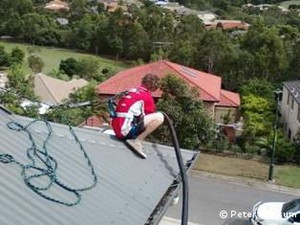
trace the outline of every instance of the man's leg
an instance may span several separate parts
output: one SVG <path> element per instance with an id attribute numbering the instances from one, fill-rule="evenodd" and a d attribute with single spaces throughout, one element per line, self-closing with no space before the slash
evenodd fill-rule
<path id="1" fill-rule="evenodd" d="M 144 117 L 144 123 L 145 129 L 142 133 L 138 135 L 137 139 L 141 142 L 150 134 L 158 128 L 164 121 L 164 117 L 162 113 L 160 112 L 157 112 L 149 114 Z"/>
<path id="2" fill-rule="evenodd" d="M 164 117 L 162 113 L 161 112 L 157 112 L 146 115 L 144 118 L 144 125 L 145 129 L 141 134 L 140 133 L 136 139 L 129 139 L 125 142 L 143 158 L 145 158 L 148 156 L 143 152 L 142 145 L 142 141 L 150 134 L 155 130 L 163 123 L 164 119 Z"/>

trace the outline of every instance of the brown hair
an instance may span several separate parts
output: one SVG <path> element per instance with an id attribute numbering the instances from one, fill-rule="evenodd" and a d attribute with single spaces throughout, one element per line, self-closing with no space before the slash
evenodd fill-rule
<path id="1" fill-rule="evenodd" d="M 158 89 L 159 85 L 159 77 L 157 75 L 151 74 L 146 74 L 142 79 L 142 85 L 143 85 L 148 89 L 151 91 L 154 91 Z"/>

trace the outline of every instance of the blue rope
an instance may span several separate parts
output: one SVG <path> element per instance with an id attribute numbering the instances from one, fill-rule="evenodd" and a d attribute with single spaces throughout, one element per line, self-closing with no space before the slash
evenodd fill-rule
<path id="1" fill-rule="evenodd" d="M 56 160 L 48 153 L 47 146 L 52 134 L 52 128 L 50 123 L 45 120 L 34 120 L 25 126 L 15 121 L 7 123 L 7 127 L 12 130 L 19 132 L 24 132 L 27 134 L 28 138 L 32 145 L 27 149 L 26 154 L 30 161 L 28 164 L 24 164 L 16 160 L 12 155 L 8 154 L 0 154 L 0 162 L 6 164 L 11 163 L 15 163 L 21 167 L 21 175 L 26 185 L 33 191 L 42 197 L 50 201 L 67 206 L 73 206 L 78 204 L 81 200 L 81 194 L 80 192 L 91 189 L 97 184 L 98 180 L 93 166 L 89 158 L 80 141 L 72 128 L 69 124 L 69 130 L 71 134 L 74 138 L 85 158 L 88 166 L 93 177 L 93 183 L 87 187 L 79 188 L 73 188 L 65 184 L 57 178 L 56 174 L 57 166 L 58 166 Z M 42 149 L 38 148 L 34 139 L 29 129 L 29 127 L 38 121 L 42 121 L 45 125 L 47 129 L 47 136 L 43 143 Z M 53 185 L 56 185 L 68 192 L 70 192 L 74 197 L 74 201 L 63 201 L 56 198 L 50 196 L 47 192 Z M 46 185 L 42 185 L 38 186 L 34 184 L 32 180 L 43 177 L 48 177 L 49 181 Z M 43 166 L 37 166 L 37 160 L 42 163 Z"/>

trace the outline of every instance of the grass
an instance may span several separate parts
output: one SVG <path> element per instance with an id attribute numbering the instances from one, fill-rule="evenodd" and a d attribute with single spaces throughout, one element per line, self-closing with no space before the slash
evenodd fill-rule
<path id="1" fill-rule="evenodd" d="M 296 188 L 300 188 L 300 181 L 299 177 L 300 173 L 300 167 L 293 166 L 287 165 L 283 165 L 285 166 L 278 166 L 276 170 L 275 169 L 276 182 L 279 184 L 290 187 Z"/>
<path id="2" fill-rule="evenodd" d="M 45 64 L 44 68 L 43 68 L 42 72 L 46 74 L 50 73 L 53 69 L 58 70 L 61 59 L 66 59 L 72 57 L 78 60 L 84 58 L 90 57 L 95 58 L 99 61 L 100 69 L 108 68 L 108 67 L 112 69 L 116 72 L 129 67 L 129 65 L 120 61 L 111 60 L 106 58 L 89 54 L 82 53 L 70 50 L 57 48 L 43 47 L 39 47 L 35 46 L 40 50 L 36 54 L 40 56 L 43 60 Z M 4 41 L 0 41 L 0 45 L 5 47 L 5 51 L 10 53 L 13 48 L 17 47 L 23 50 L 25 54 L 24 63 L 23 61 L 22 69 L 27 73 L 31 73 L 31 69 L 28 67 L 27 58 L 29 54 L 27 49 L 34 46 L 29 44 L 13 43 Z"/>
<path id="3" fill-rule="evenodd" d="M 192 169 L 202 171 L 213 173 L 225 175 L 241 177 L 261 180 L 266 181 L 268 180 L 269 165 L 258 160 L 249 160 L 224 156 L 209 154 L 202 153 L 198 160 Z M 299 177 L 300 173 L 300 167 L 288 165 L 281 166 L 275 165 L 274 176 L 276 183 L 285 186 L 295 188 L 300 188 L 300 181 Z"/>

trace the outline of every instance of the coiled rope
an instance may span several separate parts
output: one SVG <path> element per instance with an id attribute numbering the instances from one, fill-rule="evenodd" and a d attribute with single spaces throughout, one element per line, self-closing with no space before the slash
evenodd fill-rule
<path id="1" fill-rule="evenodd" d="M 75 141 L 78 145 L 80 150 L 83 154 L 89 168 L 91 174 L 93 178 L 92 184 L 88 186 L 80 188 L 73 188 L 64 183 L 58 179 L 57 174 L 57 170 L 58 164 L 54 157 L 52 157 L 48 150 L 48 146 L 47 146 L 53 132 L 51 125 L 48 121 L 44 120 L 34 120 L 25 126 L 15 121 L 7 123 L 8 128 L 17 132 L 24 132 L 27 136 L 30 142 L 31 142 L 31 146 L 26 150 L 26 154 L 30 162 L 28 164 L 24 164 L 16 160 L 12 155 L 4 153 L 0 154 L 0 162 L 6 164 L 10 163 L 14 163 L 21 167 L 21 175 L 26 185 L 33 191 L 42 197 L 50 201 L 67 206 L 74 206 L 78 204 L 81 200 L 81 192 L 92 189 L 96 185 L 98 181 L 94 168 L 90 159 L 84 148 L 73 129 L 69 124 L 69 130 Z M 35 123 L 39 122 L 37 121 L 43 122 L 47 129 L 47 136 L 43 143 L 42 148 L 38 148 L 29 128 Z M 74 196 L 74 200 L 67 201 L 61 200 L 57 198 L 52 197 L 47 193 L 54 184 L 66 191 L 70 193 Z M 37 185 L 33 183 L 35 179 L 47 177 L 49 181 L 44 185 Z M 37 162 L 42 165 L 37 165 Z"/>

